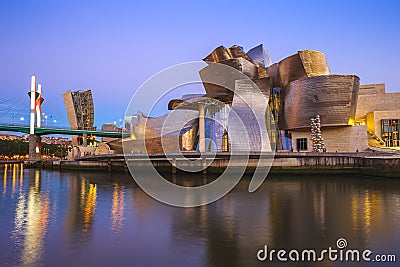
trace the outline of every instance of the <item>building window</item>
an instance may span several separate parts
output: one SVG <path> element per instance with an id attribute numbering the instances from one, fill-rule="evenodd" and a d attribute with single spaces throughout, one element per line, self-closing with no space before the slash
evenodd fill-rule
<path id="1" fill-rule="evenodd" d="M 400 123 L 400 119 L 382 119 L 381 122 L 381 137 L 385 142 L 385 146 L 388 147 L 396 147 L 400 146 L 399 133 Z"/>
<path id="2" fill-rule="evenodd" d="M 296 147 L 297 151 L 304 151 L 308 150 L 307 142 L 307 138 L 297 138 L 296 141 Z"/>

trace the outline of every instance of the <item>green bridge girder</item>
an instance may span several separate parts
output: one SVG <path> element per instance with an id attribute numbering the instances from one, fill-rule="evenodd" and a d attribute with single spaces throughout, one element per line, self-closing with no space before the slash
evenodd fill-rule
<path id="1" fill-rule="evenodd" d="M 69 135 L 84 135 L 84 134 L 97 136 L 99 137 L 103 137 L 124 138 L 128 137 L 131 135 L 129 133 L 113 132 L 92 131 L 88 130 L 78 130 L 66 129 L 46 128 L 35 128 L 35 135 L 41 136 L 42 135 L 56 134 Z M 2 125 L 0 125 L 0 131 L 20 132 L 22 133 L 29 134 L 30 132 L 30 127 L 28 126 L 3 125 Z"/>

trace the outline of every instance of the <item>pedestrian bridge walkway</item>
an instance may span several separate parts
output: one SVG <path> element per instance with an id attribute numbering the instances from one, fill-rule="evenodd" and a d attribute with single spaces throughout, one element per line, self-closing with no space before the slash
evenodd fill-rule
<path id="1" fill-rule="evenodd" d="M 100 137 L 109 137 L 118 138 L 129 137 L 130 134 L 125 132 L 121 133 L 122 132 L 107 132 L 92 130 L 85 130 L 73 129 L 63 128 L 35 127 L 35 135 L 41 136 L 42 135 L 56 134 L 69 135 L 92 135 Z M 4 131 L 17 132 L 28 134 L 30 133 L 30 127 L 27 125 L 14 125 L 0 124 L 0 131 Z"/>

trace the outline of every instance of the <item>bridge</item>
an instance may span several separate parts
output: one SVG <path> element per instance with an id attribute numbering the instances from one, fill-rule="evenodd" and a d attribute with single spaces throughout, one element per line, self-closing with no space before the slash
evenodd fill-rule
<path id="1" fill-rule="evenodd" d="M 121 132 L 108 132 L 89 130 L 71 129 L 65 128 L 35 127 L 34 130 L 34 134 L 38 136 L 53 134 L 72 135 L 91 135 L 101 137 L 107 137 L 118 138 L 129 137 L 130 135 L 129 133 Z M 30 134 L 30 125 L 18 125 L 0 124 L 0 131 L 17 132 L 28 134 Z"/>
<path id="2" fill-rule="evenodd" d="M 94 130 L 93 124 L 88 126 L 88 127 L 80 125 L 73 126 L 73 129 L 54 125 L 58 120 L 53 120 L 54 124 L 53 127 L 48 127 L 47 122 L 48 116 L 42 111 L 42 103 L 44 102 L 42 85 L 36 83 L 36 76 L 31 76 L 31 82 L 30 91 L 28 92 L 29 98 L 26 98 L 26 93 L 20 96 L 16 96 L 9 99 L 0 101 L 0 118 L 4 119 L 7 116 L 12 114 L 12 117 L 6 122 L 0 122 L 0 131 L 23 133 L 29 135 L 29 160 L 41 160 L 40 148 L 41 144 L 41 136 L 46 135 L 54 134 L 78 136 L 82 136 L 82 145 L 86 147 L 88 136 L 119 138 L 129 137 L 130 133 L 125 132 L 121 130 L 119 131 L 107 132 Z M 25 111 L 29 111 L 29 119 L 27 124 L 23 124 L 26 117 L 20 116 L 21 124 L 15 124 L 15 116 L 24 114 L 27 115 Z M 86 108 L 83 103 L 79 102 L 78 105 L 81 111 Z M 19 103 L 11 103 L 15 98 Z M 50 114 L 50 122 L 52 121 L 52 117 Z M 12 125 L 10 122 L 12 119 Z"/>

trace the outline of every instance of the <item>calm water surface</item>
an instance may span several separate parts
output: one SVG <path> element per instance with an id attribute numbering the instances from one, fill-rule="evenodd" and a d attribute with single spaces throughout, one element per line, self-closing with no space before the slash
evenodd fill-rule
<path id="1" fill-rule="evenodd" d="M 222 199 L 210 205 L 197 208 L 177 208 L 165 205 L 149 197 L 125 173 L 69 172 L 25 169 L 20 165 L 2 165 L 1 169 L 0 198 L 0 266 L 206 266 L 400 266 L 400 181 L 356 176 L 317 176 L 271 175 L 259 190 L 251 194 L 247 192 L 248 179 L 243 179 L 235 189 Z M 281 263 L 275 258 L 273 262 L 259 262 L 255 254 L 266 245 L 271 249 L 314 249 L 318 251 L 330 247 L 336 248 L 337 238 L 346 238 L 349 249 L 371 249 L 374 254 L 396 254 L 397 263 L 353 263 L 324 261 L 311 263 Z M 204 177 L 178 177 L 182 184 L 203 181 Z"/>

